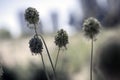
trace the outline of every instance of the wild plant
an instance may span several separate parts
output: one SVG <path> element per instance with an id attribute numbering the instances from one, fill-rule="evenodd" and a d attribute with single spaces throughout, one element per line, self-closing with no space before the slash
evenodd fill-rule
<path id="1" fill-rule="evenodd" d="M 91 17 L 87 19 L 86 19 L 83 24 L 83 29 L 84 33 L 87 38 L 91 39 L 91 48 L 90 61 L 90 80 L 92 80 L 92 76 L 93 62 L 93 52 L 94 44 L 93 44 L 96 39 L 96 36 L 99 34 L 101 25 L 100 26 L 100 22 L 96 19 L 92 17 Z"/>

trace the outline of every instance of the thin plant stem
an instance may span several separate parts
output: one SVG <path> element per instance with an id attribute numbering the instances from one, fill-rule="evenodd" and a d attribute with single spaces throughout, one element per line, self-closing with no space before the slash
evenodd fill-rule
<path id="1" fill-rule="evenodd" d="M 44 39 L 40 33 L 39 36 L 36 29 L 36 25 L 34 23 L 35 28 L 35 32 L 37 37 L 40 36 L 43 42 L 47 52 L 49 59 L 50 62 L 52 67 L 55 79 L 56 80 L 56 75 L 55 68 L 54 68 L 52 60 L 48 49 Z"/>
<path id="2" fill-rule="evenodd" d="M 55 70 L 56 70 L 58 59 L 60 51 L 60 47 L 58 50 L 58 51 L 55 63 Z"/>
<path id="3" fill-rule="evenodd" d="M 93 63 L 93 39 L 92 37 L 91 44 L 91 54 L 90 67 L 90 80 L 92 80 L 92 75 Z"/>
<path id="4" fill-rule="evenodd" d="M 63 61 L 63 59 L 62 59 L 62 63 L 61 68 L 62 71 L 67 71 L 65 70 L 66 62 Z M 62 53 L 63 53 L 65 54 L 62 54 L 62 58 L 63 58 L 64 55 L 66 58 L 66 50 L 64 49 L 63 48 Z"/>
<path id="5" fill-rule="evenodd" d="M 34 26 L 35 30 L 34 28 L 36 36 L 38 37 L 37 28 L 35 23 Z"/>
<path id="6" fill-rule="evenodd" d="M 51 80 L 50 79 L 47 73 L 44 61 L 42 53 L 40 53 L 43 65 L 44 70 L 47 78 L 47 80 Z M 37 29 L 35 28 L 37 28 L 36 25 L 37 24 L 34 24 L 34 28 L 36 36 L 38 37 Z"/>
<path id="7" fill-rule="evenodd" d="M 41 57 L 43 66 L 47 79 L 47 80 L 51 80 L 50 79 L 47 72 L 44 61 L 42 53 L 41 55 L 40 53 Z"/>
<path id="8" fill-rule="evenodd" d="M 43 39 L 42 35 L 39 34 L 39 35 L 41 38 L 43 42 L 45 47 L 50 61 L 53 71 L 55 79 L 56 80 L 57 79 L 56 76 L 56 72 L 54 67 L 53 64 L 49 51 L 45 42 L 44 37 Z"/>

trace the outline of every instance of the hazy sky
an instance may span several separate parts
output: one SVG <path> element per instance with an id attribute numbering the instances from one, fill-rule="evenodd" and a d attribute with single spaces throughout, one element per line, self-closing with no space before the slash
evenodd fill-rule
<path id="1" fill-rule="evenodd" d="M 56 11 L 60 12 L 59 13 L 58 15 L 60 16 L 59 19 L 60 19 L 59 26 L 67 26 L 65 27 L 64 28 L 69 31 L 69 24 L 68 26 L 69 21 L 68 18 L 69 20 L 68 12 L 72 11 L 79 14 L 78 18 L 79 17 L 80 19 L 83 15 L 82 10 L 82 6 L 77 1 L 79 0 L 0 0 L 0 28 L 3 27 L 9 30 L 14 37 L 18 37 L 21 33 L 21 28 L 20 23 L 19 14 L 22 10 L 24 12 L 25 9 L 29 7 L 33 7 L 37 9 L 39 11 L 40 17 L 43 20 L 44 24 L 45 27 L 43 28 L 47 31 L 52 31 L 53 29 L 52 25 L 51 22 L 52 24 L 50 17 L 50 12 L 55 10 Z M 99 6 L 103 7 L 104 8 L 105 8 L 107 4 L 107 0 L 97 0 Z M 49 28 L 47 27 L 48 25 L 49 23 Z"/>
<path id="2" fill-rule="evenodd" d="M 0 27 L 3 27 L 9 30 L 10 30 L 11 34 L 15 37 L 19 36 L 21 34 L 21 30 L 19 21 L 18 14 L 20 11 L 24 10 L 28 7 L 34 7 L 41 13 L 39 13 L 42 19 L 44 18 L 45 19 L 47 18 L 45 17 L 49 18 L 46 16 L 50 16 L 47 14 L 52 10 L 59 10 L 61 16 L 60 19 L 61 19 L 60 22 L 61 20 L 60 24 L 61 26 L 66 25 L 66 24 L 68 21 L 68 14 L 65 13 L 69 11 L 67 10 L 75 10 L 80 6 L 76 6 L 79 4 L 77 4 L 77 0 L 0 0 Z M 79 12 L 82 16 L 82 10 L 79 9 Z M 52 30 L 51 26 L 49 29 L 47 28 L 49 27 L 46 27 L 46 31 L 47 29 L 50 30 Z M 48 22 L 50 21 L 45 21 Z"/>

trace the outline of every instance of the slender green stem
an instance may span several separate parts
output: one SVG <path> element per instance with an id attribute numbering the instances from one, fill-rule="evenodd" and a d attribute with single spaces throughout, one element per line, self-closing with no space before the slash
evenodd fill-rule
<path id="1" fill-rule="evenodd" d="M 44 61 L 43 56 L 40 52 L 41 56 L 41 60 L 42 59 L 43 66 L 47 79 L 47 80 L 51 80 L 50 79 L 47 73 Z M 38 37 L 37 28 L 36 24 L 34 24 L 34 28 L 36 36 Z"/>
<path id="2" fill-rule="evenodd" d="M 41 55 L 40 53 L 42 61 L 44 70 L 47 78 L 47 80 L 51 80 L 50 79 L 47 72 L 44 61 L 42 53 Z"/>
<path id="3" fill-rule="evenodd" d="M 36 36 L 38 37 L 37 28 L 36 24 L 34 24 L 34 28 Z"/>
<path id="4" fill-rule="evenodd" d="M 93 39 L 92 37 L 91 46 L 91 54 L 90 67 L 90 80 L 92 80 L 92 75 L 93 63 Z"/>
<path id="5" fill-rule="evenodd" d="M 60 51 L 60 47 L 58 50 L 58 51 L 55 63 L 55 70 L 56 70 L 58 59 Z"/>
<path id="6" fill-rule="evenodd" d="M 38 35 L 36 27 L 36 25 L 34 23 L 35 28 L 35 32 L 37 37 L 40 36 L 43 42 L 45 47 L 50 61 L 54 74 L 55 80 L 56 80 L 56 75 L 55 68 L 54 68 L 52 60 L 48 49 L 44 39 L 41 34 Z"/>
<path id="7" fill-rule="evenodd" d="M 62 59 L 62 63 L 61 68 L 62 71 L 66 71 L 66 67 L 65 69 L 66 65 L 66 61 L 65 63 L 64 60 L 65 59 Z M 66 50 L 65 49 L 61 50 L 63 52 L 60 52 L 65 54 L 61 54 L 62 56 L 62 58 L 64 58 L 65 57 L 66 58 L 67 53 L 66 55 Z M 63 56 L 64 56 L 64 57 L 63 57 Z"/>
<path id="8" fill-rule="evenodd" d="M 45 47 L 50 61 L 53 71 L 55 79 L 56 80 L 57 79 L 56 76 L 56 72 L 54 67 L 53 64 L 49 51 L 45 42 L 44 37 L 43 39 L 42 35 L 39 34 L 39 35 L 41 38 L 43 42 Z"/>

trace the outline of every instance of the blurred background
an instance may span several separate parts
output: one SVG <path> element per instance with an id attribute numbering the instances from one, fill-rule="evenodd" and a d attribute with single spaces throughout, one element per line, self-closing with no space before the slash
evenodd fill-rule
<path id="1" fill-rule="evenodd" d="M 41 58 L 38 54 L 38 56 L 32 56 L 32 55 L 29 49 L 29 40 L 33 37 L 34 33 L 34 30 L 30 29 L 27 27 L 27 23 L 24 18 L 25 9 L 29 7 L 33 7 L 37 9 L 39 13 L 40 17 L 40 21 L 38 29 L 39 34 L 41 32 L 44 37 L 52 57 L 53 62 L 55 62 L 56 55 L 58 48 L 54 43 L 54 37 L 57 31 L 58 30 L 62 28 L 67 31 L 67 32 L 69 36 L 69 43 L 67 46 L 67 50 L 63 49 L 60 53 L 60 55 L 57 68 L 57 74 L 60 80 L 88 80 L 89 78 L 89 74 L 90 48 L 91 50 L 90 40 L 85 38 L 82 31 L 82 26 L 84 19 L 88 18 L 89 17 L 94 17 L 98 19 L 101 23 L 102 27 L 103 27 L 100 34 L 98 35 L 97 40 L 95 43 L 94 50 L 94 54 L 97 54 L 97 51 L 99 51 L 99 46 L 105 42 L 105 41 L 109 41 L 109 38 L 112 37 L 119 40 L 120 39 L 119 35 L 120 31 L 119 26 L 120 28 L 120 0 L 0 0 L 0 60 L 2 64 L 4 73 L 3 74 L 3 78 L 6 80 L 48 80 L 44 77 L 45 75 L 42 67 Z M 43 53 L 47 70 L 51 77 L 53 76 L 52 69 L 46 53 L 46 50 L 44 48 Z"/>

